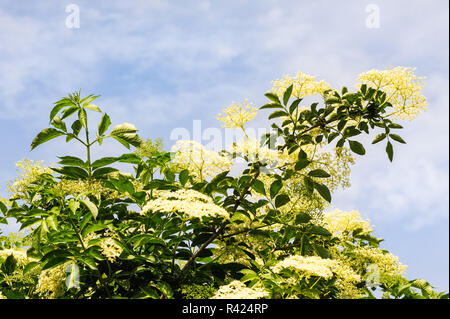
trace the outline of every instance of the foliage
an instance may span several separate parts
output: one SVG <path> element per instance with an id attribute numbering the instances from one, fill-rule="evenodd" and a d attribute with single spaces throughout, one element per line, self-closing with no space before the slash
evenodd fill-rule
<path id="1" fill-rule="evenodd" d="M 333 190 L 349 185 L 350 166 L 354 161 L 352 153 L 362 157 L 366 151 L 359 137 L 365 134 L 375 135 L 374 144 L 384 141 L 389 160 L 393 160 L 395 142 L 406 143 L 396 132 L 403 127 L 392 120 L 391 113 L 401 116 L 400 94 L 393 100 L 384 91 L 375 69 L 352 93 L 345 87 L 339 91 L 330 89 L 329 85 L 303 73 L 274 82 L 274 90 L 265 94 L 269 101 L 260 110 L 270 109 L 271 132 L 263 136 L 260 142 L 248 137 L 220 152 L 210 151 L 192 141 L 179 142 L 171 153 L 163 150 L 161 141 L 141 140 L 133 124 L 123 123 L 112 128 L 109 116 L 103 113 L 94 136 L 88 126 L 88 112 L 103 112 L 93 102 L 99 96 L 89 95 L 83 98 L 76 92 L 56 102 L 50 113 L 50 127 L 41 131 L 32 142 L 31 149 L 58 137 L 65 137 L 66 142 L 79 142 L 86 150 L 86 160 L 70 155 L 59 157 L 59 166 L 47 168 L 36 162 L 25 161 L 20 164 L 24 171 L 10 186 L 11 198 L 0 201 L 0 223 L 6 223 L 8 218 L 16 219 L 25 235 L 23 243 L 15 237 L 2 237 L 0 256 L 0 295 L 9 298 L 354 298 L 373 298 L 372 290 L 377 287 L 383 291 L 385 298 L 449 298 L 444 294 L 437 294 L 425 280 L 408 281 L 402 275 L 406 268 L 394 255 L 380 248 L 381 239 L 374 237 L 371 225 L 356 212 L 326 212 Z M 241 106 L 234 103 L 219 118 L 225 126 L 245 130 L 245 124 L 256 116 L 256 109 L 246 102 Z M 111 137 L 127 148 L 136 147 L 136 151 L 116 157 L 108 156 L 92 160 L 91 148 Z M 234 176 L 229 172 L 238 158 L 247 164 L 240 174 Z M 133 166 L 134 174 L 127 174 L 113 167 L 114 163 L 127 163 Z M 386 78 L 399 70 L 379 71 Z M 317 102 L 304 106 L 307 97 L 317 98 Z M 408 104 L 408 116 L 414 114 L 413 105 Z M 377 78 L 377 86 L 368 80 Z M 390 84 L 388 92 L 397 92 Z M 411 91 L 416 83 L 410 82 Z"/>

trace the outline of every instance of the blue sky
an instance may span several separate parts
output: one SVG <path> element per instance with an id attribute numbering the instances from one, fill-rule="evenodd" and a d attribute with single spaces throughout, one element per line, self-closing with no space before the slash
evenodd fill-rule
<path id="1" fill-rule="evenodd" d="M 428 111 L 411 122 L 406 122 L 402 136 L 409 144 L 397 146 L 394 162 L 389 164 L 382 146 L 367 147 L 367 155 L 358 159 L 351 176 L 352 188 L 335 193 L 332 206 L 347 210 L 357 209 L 375 225 L 376 235 L 386 239 L 384 246 L 400 257 L 409 267 L 407 274 L 409 278 L 424 277 L 440 290 L 449 290 L 449 172 L 448 9 L 448 2 L 443 0 L 427 1 L 268 1 L 73 1 L 80 8 L 80 28 L 67 29 L 65 8 L 72 2 L 58 0 L 36 1 L 0 0 L 0 140 L 2 148 L 0 179 L 4 185 L 15 176 L 15 162 L 24 158 L 41 159 L 47 164 L 56 163 L 56 155 L 83 154 L 77 147 L 53 141 L 30 153 L 29 146 L 36 133 L 46 126 L 51 103 L 70 92 L 81 88 L 83 92 L 101 94 L 98 104 L 110 115 L 114 125 L 125 121 L 136 124 L 144 138 L 163 137 L 168 148 L 172 143 L 170 135 L 174 127 L 192 128 L 192 120 L 201 120 L 202 127 L 219 127 L 215 117 L 223 107 L 246 98 L 258 105 L 265 103 L 264 93 L 271 88 L 271 82 L 285 74 L 294 74 L 299 71 L 315 75 L 337 87 L 345 85 L 352 87 L 358 74 L 373 68 L 382 69 L 397 66 L 417 67 L 417 74 L 427 77 L 425 92 L 430 105 Z M 379 28 L 367 28 L 366 23 L 369 13 L 365 10 L 370 3 L 379 7 Z M 114 144 L 107 144 L 104 149 L 112 155 L 124 151 Z M 264 125 L 263 114 L 256 118 L 254 125 Z M 10 225 L 3 230 L 13 231 L 18 226 Z M 6 196 L 6 187 L 1 187 L 0 196 Z"/>

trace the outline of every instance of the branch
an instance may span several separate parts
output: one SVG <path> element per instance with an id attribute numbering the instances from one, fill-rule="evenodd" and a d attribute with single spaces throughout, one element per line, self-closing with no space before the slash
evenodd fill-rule
<path id="1" fill-rule="evenodd" d="M 184 266 L 180 272 L 184 272 L 194 261 L 207 246 L 213 242 L 217 237 L 223 233 L 225 229 L 228 224 L 224 223 L 221 227 L 210 236 L 207 241 L 203 243 L 200 247 L 190 258 Z M 255 181 L 258 177 L 260 173 L 259 169 L 253 177 L 249 184 L 243 190 L 236 201 L 234 206 L 231 212 L 230 213 L 231 216 L 235 213 L 240 204 L 242 200 L 247 194 L 251 186 Z"/>

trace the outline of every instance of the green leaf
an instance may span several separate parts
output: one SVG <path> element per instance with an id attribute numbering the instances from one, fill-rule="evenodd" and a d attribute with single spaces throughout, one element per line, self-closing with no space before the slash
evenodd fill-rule
<path id="1" fill-rule="evenodd" d="M 362 132 L 358 130 L 353 126 L 349 126 L 344 129 L 343 133 L 345 137 L 350 137 L 358 135 Z"/>
<path id="2" fill-rule="evenodd" d="M 353 141 L 349 140 L 350 149 L 355 153 L 359 155 L 363 155 L 365 154 L 365 150 L 362 144 L 356 141 Z"/>
<path id="3" fill-rule="evenodd" d="M 74 166 L 81 167 L 83 168 L 87 166 L 85 162 L 81 159 L 77 157 L 71 156 L 65 156 L 61 157 L 57 157 L 62 160 L 58 162 L 58 164 L 70 166 Z"/>
<path id="4" fill-rule="evenodd" d="M 84 108 L 86 108 L 96 112 L 101 112 L 100 108 L 97 105 L 93 104 L 87 104 L 89 105 L 85 105 Z"/>
<path id="5" fill-rule="evenodd" d="M 251 187 L 258 193 L 265 195 L 266 194 L 265 189 L 264 183 L 259 180 L 255 180 Z"/>
<path id="6" fill-rule="evenodd" d="M 299 104 L 302 100 L 303 99 L 297 99 L 295 100 L 291 103 L 291 104 L 289 108 L 289 113 L 293 114 L 293 112 L 297 109 Z"/>
<path id="7" fill-rule="evenodd" d="M 129 148 L 129 144 L 134 145 L 132 146 L 138 147 L 143 142 L 141 138 L 136 134 L 137 130 L 133 124 L 127 123 L 122 123 L 122 124 L 115 126 L 111 132 L 110 135 L 125 146 L 125 147 Z"/>
<path id="8" fill-rule="evenodd" d="M 38 262 L 31 262 L 29 263 L 24 267 L 23 274 L 25 274 L 29 272 L 37 266 L 41 264 Z"/>
<path id="9" fill-rule="evenodd" d="M 34 139 L 31 144 L 31 150 L 32 150 L 41 144 L 42 144 L 48 141 L 57 137 L 65 134 L 65 133 L 56 129 L 52 128 L 49 128 L 42 130 Z"/>
<path id="10" fill-rule="evenodd" d="M 140 287 L 140 288 L 145 295 L 150 298 L 155 299 L 159 299 L 160 297 L 160 296 L 157 290 L 150 287 Z"/>
<path id="11" fill-rule="evenodd" d="M 399 135 L 395 134 L 390 134 L 389 137 L 396 141 L 400 143 L 406 144 L 406 143 Z"/>
<path id="12" fill-rule="evenodd" d="M 346 140 L 344 139 L 346 138 L 341 138 L 341 140 L 340 138 L 336 144 L 336 147 L 343 147 Z"/>
<path id="13" fill-rule="evenodd" d="M 54 118 L 59 112 L 62 109 L 72 104 L 64 103 L 57 103 L 53 108 L 50 113 L 50 117 L 49 121 L 51 122 Z"/>
<path id="14" fill-rule="evenodd" d="M 115 126 L 112 130 L 110 134 L 113 135 L 119 136 L 122 134 L 132 133 L 136 133 L 137 131 L 136 127 L 133 124 L 125 122 L 125 123 L 120 124 Z"/>
<path id="15" fill-rule="evenodd" d="M 61 119 L 64 119 L 68 117 L 74 113 L 78 110 L 79 110 L 79 107 L 77 106 L 72 106 L 68 108 L 62 113 L 62 115 Z"/>
<path id="16" fill-rule="evenodd" d="M 283 116 L 288 116 L 288 115 L 285 111 L 277 110 L 279 111 L 274 111 L 274 112 L 270 114 L 268 118 L 269 120 L 272 119 Z"/>
<path id="17" fill-rule="evenodd" d="M 116 136 L 113 136 L 113 138 L 119 142 L 125 147 L 128 149 L 130 149 L 130 145 L 127 141 Z"/>
<path id="18" fill-rule="evenodd" d="M 267 103 L 264 105 L 259 108 L 261 109 L 277 108 L 282 108 L 282 105 L 281 104 L 272 102 L 273 103 Z"/>
<path id="19" fill-rule="evenodd" d="M 61 118 L 57 116 L 55 116 L 53 120 L 52 125 L 58 129 L 66 132 L 67 130 L 65 122 L 61 120 Z"/>
<path id="20" fill-rule="evenodd" d="M 75 120 L 71 126 L 73 133 L 75 136 L 79 136 L 78 135 L 82 127 L 81 122 L 79 120 Z"/>
<path id="21" fill-rule="evenodd" d="M 47 218 L 44 221 L 48 229 L 58 230 L 57 229 L 58 224 L 56 216 L 51 216 Z"/>
<path id="22" fill-rule="evenodd" d="M 310 163 L 310 161 L 306 159 L 300 159 L 296 162 L 295 166 L 295 170 L 298 171 L 302 170 L 303 169 L 309 165 Z"/>
<path id="23" fill-rule="evenodd" d="M 107 130 L 111 124 L 110 117 L 105 113 L 104 113 L 100 122 L 98 126 L 98 132 L 99 136 L 102 136 Z"/>
<path id="24" fill-rule="evenodd" d="M 307 159 L 307 155 L 305 151 L 301 150 L 300 150 L 298 154 L 298 158 L 299 160 L 306 159 Z"/>
<path id="25" fill-rule="evenodd" d="M 378 134 L 372 142 L 372 144 L 375 144 L 381 141 L 386 138 L 387 134 L 383 133 L 379 134 Z"/>
<path id="26" fill-rule="evenodd" d="M 329 97 L 325 100 L 326 105 L 327 104 L 334 104 L 339 103 L 341 102 L 340 98 L 333 96 Z"/>
<path id="27" fill-rule="evenodd" d="M 293 88 L 293 84 L 291 84 L 285 91 L 283 95 L 283 102 L 285 106 L 286 106 L 290 98 Z"/>
<path id="28" fill-rule="evenodd" d="M 122 154 L 119 158 L 118 156 L 118 161 L 124 163 L 137 164 L 141 163 L 141 158 L 137 155 L 133 153 L 128 153 L 126 154 Z"/>
<path id="29" fill-rule="evenodd" d="M 16 268 L 17 262 L 13 255 L 12 254 L 8 256 L 5 261 L 2 265 L 1 270 L 6 274 L 12 274 Z"/>
<path id="30" fill-rule="evenodd" d="M 331 176 L 325 171 L 321 169 L 316 169 L 311 171 L 307 174 L 312 177 L 327 178 Z"/>
<path id="31" fill-rule="evenodd" d="M 78 201 L 72 199 L 72 200 L 69 201 L 68 206 L 71 211 L 75 214 L 76 210 L 79 208 L 80 204 Z"/>
<path id="32" fill-rule="evenodd" d="M 91 200 L 85 199 L 80 199 L 80 202 L 84 204 L 89 210 L 95 219 L 97 218 L 98 214 L 98 210 L 95 204 L 90 201 Z"/>
<path id="33" fill-rule="evenodd" d="M 37 223 L 41 222 L 41 218 L 30 218 L 23 222 L 21 222 L 21 225 L 20 230 L 24 229 Z"/>
<path id="34" fill-rule="evenodd" d="M 118 171 L 118 169 L 111 167 L 102 167 L 95 170 L 94 171 L 92 175 L 93 178 L 101 178 L 108 174 Z"/>
<path id="35" fill-rule="evenodd" d="M 179 180 L 182 186 L 186 186 L 185 185 L 187 182 L 189 178 L 189 171 L 186 169 L 182 170 L 179 174 Z"/>
<path id="36" fill-rule="evenodd" d="M 316 183 L 314 183 L 314 187 L 318 192 L 326 201 L 331 202 L 331 195 L 330 191 L 327 186 L 322 184 Z"/>
<path id="37" fill-rule="evenodd" d="M 49 269 L 60 265 L 70 260 L 68 257 L 61 256 L 57 256 L 49 259 L 45 264 L 42 269 L 43 270 Z"/>
<path id="38" fill-rule="evenodd" d="M 211 180 L 209 184 L 217 184 L 221 181 L 226 178 L 226 177 L 230 171 L 225 171 L 217 175 Z"/>
<path id="39" fill-rule="evenodd" d="M 339 133 L 335 132 L 333 132 L 329 134 L 328 137 L 328 143 L 331 143 L 335 138 L 339 136 Z"/>
<path id="40" fill-rule="evenodd" d="M 386 147 L 386 152 L 388 155 L 389 160 L 392 162 L 393 160 L 394 151 L 393 150 L 393 146 L 391 142 L 389 140 Z"/>
<path id="41" fill-rule="evenodd" d="M 271 92 L 267 92 L 266 94 L 265 92 L 265 96 L 268 98 L 272 101 L 276 103 L 281 105 L 281 103 L 278 97 L 275 93 Z"/>
<path id="42" fill-rule="evenodd" d="M 80 101 L 80 104 L 83 103 L 83 107 L 85 107 L 91 103 L 93 101 L 99 97 L 101 96 L 99 95 L 95 96 L 91 94 L 89 95 Z"/>
<path id="43" fill-rule="evenodd" d="M 321 226 L 316 225 L 312 225 L 308 230 L 309 230 L 309 233 L 320 235 L 328 236 L 332 236 L 332 234 L 325 228 Z"/>
<path id="44" fill-rule="evenodd" d="M 78 113 L 78 118 L 80 122 L 84 128 L 87 128 L 87 114 L 85 109 L 80 109 Z"/>
<path id="45" fill-rule="evenodd" d="M 71 166 L 63 166 L 59 168 L 50 168 L 54 171 L 71 178 L 76 179 L 85 179 L 89 176 L 88 175 L 87 171 L 79 167 Z"/>
<path id="46" fill-rule="evenodd" d="M 91 165 L 92 168 L 97 168 L 112 164 L 113 163 L 117 162 L 119 158 L 115 157 L 105 157 L 100 159 L 99 159 L 93 162 Z"/>
<path id="47" fill-rule="evenodd" d="M 388 125 L 389 128 L 394 129 L 401 129 L 404 127 L 399 124 L 395 123 L 392 123 Z"/>
<path id="48" fill-rule="evenodd" d="M 296 217 L 295 222 L 297 223 L 295 224 L 300 224 L 309 222 L 312 218 L 308 213 L 299 213 Z"/>
<path id="49" fill-rule="evenodd" d="M 165 282 L 159 282 L 154 286 L 160 290 L 166 299 L 170 299 L 173 298 L 173 291 L 169 284 Z"/>
<path id="50" fill-rule="evenodd" d="M 281 195 L 276 196 L 275 201 L 275 207 L 278 208 L 288 203 L 290 200 L 289 196 L 284 194 L 279 194 Z"/>
<path id="51" fill-rule="evenodd" d="M 326 248 L 319 245 L 314 245 L 314 248 L 317 253 L 321 258 L 326 258 L 324 259 L 331 258 L 331 256 L 329 252 Z"/>
<path id="52" fill-rule="evenodd" d="M 271 184 L 270 189 L 270 197 L 273 198 L 277 195 L 283 186 L 282 181 L 278 180 L 276 180 Z"/>

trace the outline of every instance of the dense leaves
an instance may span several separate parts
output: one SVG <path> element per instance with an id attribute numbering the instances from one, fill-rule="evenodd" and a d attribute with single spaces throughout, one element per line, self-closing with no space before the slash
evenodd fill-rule
<path id="1" fill-rule="evenodd" d="M 310 202 L 325 206 L 332 200 L 328 180 L 333 178 L 331 171 L 319 164 L 306 149 L 328 144 L 343 147 L 347 140 L 351 151 L 362 156 L 367 152 L 358 137 L 379 128 L 385 131 L 376 135 L 373 144 L 388 139 L 386 149 L 389 159 L 393 159 L 393 141 L 405 143 L 399 135 L 390 133 L 390 129 L 401 129 L 400 125 L 382 116 L 389 105 L 384 92 L 363 85 L 357 92 L 351 93 L 344 87 L 341 94 L 332 90 L 324 91 L 322 104 L 314 103 L 307 107 L 301 107 L 302 98 L 295 95 L 293 83 L 280 94 L 269 92 L 264 95 L 270 100 L 260 109 L 269 109 L 273 132 L 262 138 L 261 146 L 268 145 L 275 136 L 280 141 L 269 150 L 294 156 L 293 163 L 273 165 L 269 160 L 233 153 L 244 158 L 249 166 L 236 176 L 226 167 L 209 179 L 199 176 L 193 166 L 174 164 L 172 155 L 150 140 L 142 141 L 134 125 L 125 123 L 114 126 L 108 135 L 111 119 L 103 112 L 94 139 L 88 128 L 89 111 L 102 112 L 99 106 L 92 103 L 99 96 L 91 95 L 83 98 L 76 92 L 56 102 L 50 113 L 50 123 L 54 128 L 43 129 L 30 144 L 32 149 L 59 136 L 66 136 L 66 142 L 76 141 L 86 148 L 86 160 L 71 155 L 59 156 L 59 166 L 35 175 L 17 196 L 0 202 L 0 223 L 6 223 L 6 217 L 15 219 L 27 233 L 23 241 L 26 251 L 17 243 L 0 249 L 0 295 L 9 298 L 210 298 L 221 286 L 238 281 L 246 284 L 249 290 L 259 286 L 269 298 L 341 298 L 336 276 L 301 277 L 291 268 L 275 270 L 284 258 L 294 255 L 332 260 L 332 249 L 347 235 L 344 248 L 378 247 L 380 240 L 357 228 L 350 234 L 336 234 L 325 227 L 316 211 L 292 209 L 295 194 L 300 193 Z M 383 283 L 379 286 L 389 298 L 447 298 L 444 294 L 437 295 L 426 281 L 404 281 L 391 286 Z M 127 148 L 137 147 L 137 151 L 114 157 L 106 155 L 95 160 L 91 158 L 91 146 L 111 137 Z M 358 296 L 368 298 L 374 297 L 364 281 L 359 280 Z M 113 166 L 118 163 L 129 163 L 135 174 L 126 174 Z M 75 116 L 70 126 L 62 120 Z M 16 251 L 3 258 L 7 248 Z M 288 283 L 297 279 L 295 286 Z"/>

